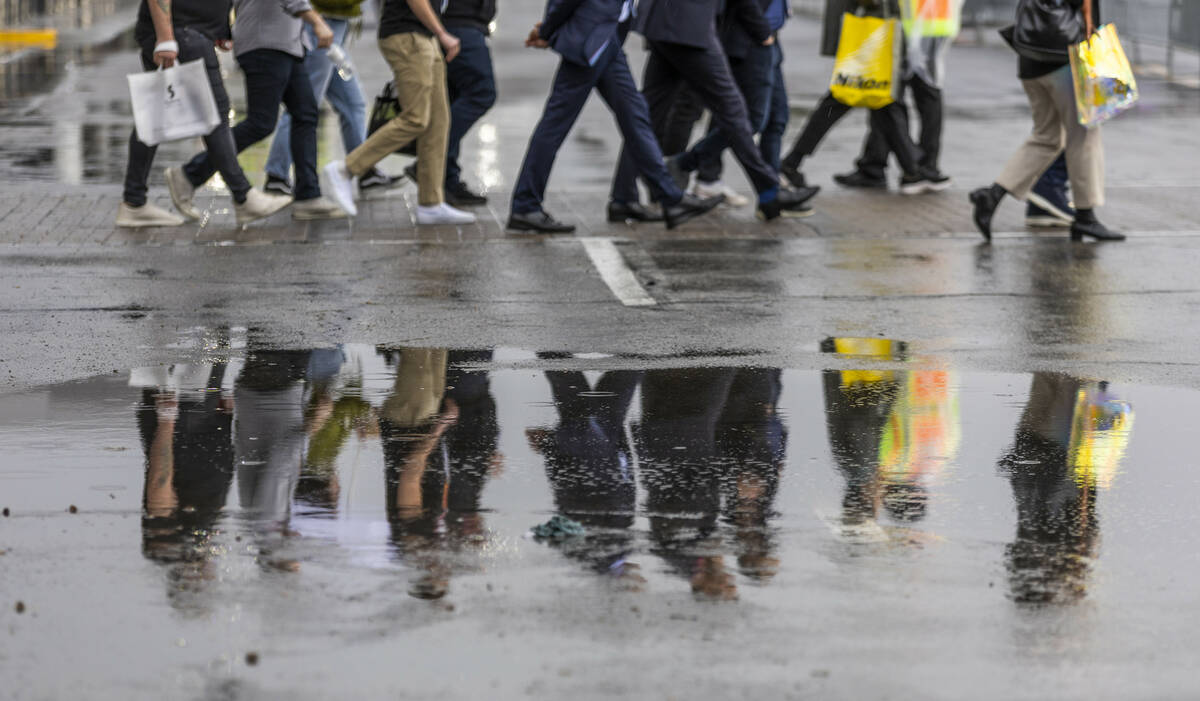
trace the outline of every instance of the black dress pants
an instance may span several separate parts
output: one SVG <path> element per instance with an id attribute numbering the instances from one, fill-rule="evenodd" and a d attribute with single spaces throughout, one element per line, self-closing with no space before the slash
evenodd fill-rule
<path id="1" fill-rule="evenodd" d="M 921 122 L 920 136 L 918 143 L 920 151 L 919 165 L 930 170 L 938 170 L 943 124 L 943 104 L 942 91 L 915 75 L 904 83 L 904 87 L 912 93 L 914 105 Z M 890 149 L 886 139 L 880 131 L 873 128 L 867 134 L 861 157 L 856 162 L 857 170 L 870 177 L 883 178 Z M 902 104 L 904 116 L 904 131 L 909 134 L 908 109 Z"/>
<path id="2" fill-rule="evenodd" d="M 886 106 L 869 112 L 871 129 L 880 133 L 891 151 L 896 154 L 897 160 L 905 174 L 916 174 L 919 169 L 919 153 L 907 130 L 907 117 L 904 107 L 899 103 L 894 102 Z M 798 165 L 804 158 L 813 154 L 820 142 L 832 127 L 852 109 L 834 98 L 831 93 L 826 93 L 809 117 L 784 161 L 791 165 Z"/>

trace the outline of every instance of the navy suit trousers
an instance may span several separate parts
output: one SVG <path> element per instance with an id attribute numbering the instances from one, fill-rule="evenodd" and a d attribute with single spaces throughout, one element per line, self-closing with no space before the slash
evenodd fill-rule
<path id="1" fill-rule="evenodd" d="M 627 24 L 621 28 L 617 42 L 610 43 L 596 63 L 590 68 L 561 60 L 541 119 L 535 128 L 514 190 L 511 211 L 515 214 L 526 214 L 541 211 L 550 172 L 557 153 L 584 106 L 592 90 L 597 90 L 614 115 L 624 140 L 622 152 L 628 154 L 633 170 L 645 178 L 655 199 L 667 205 L 676 204 L 682 197 L 682 193 L 667 173 L 659 146 L 651 126 L 649 110 L 632 77 L 622 45 L 627 29 Z"/>
<path id="2" fill-rule="evenodd" d="M 685 84 L 693 90 L 696 96 L 711 112 L 714 125 L 724 133 L 730 147 L 758 193 L 769 191 L 779 187 L 778 174 L 763 158 L 754 138 L 755 130 L 750 121 L 746 102 L 733 76 L 727 59 L 714 33 L 708 47 L 703 48 L 653 41 L 643 83 L 643 91 L 658 133 L 663 133 L 674 101 Z M 614 180 L 612 195 L 614 201 L 628 202 L 637 200 L 636 172 L 628 158 L 623 157 Z M 685 170 L 695 170 L 700 164 L 691 153 L 692 158 L 681 163 Z"/>

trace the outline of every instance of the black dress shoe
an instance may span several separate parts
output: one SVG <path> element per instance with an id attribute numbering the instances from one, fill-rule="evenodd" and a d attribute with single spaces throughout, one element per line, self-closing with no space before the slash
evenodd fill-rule
<path id="1" fill-rule="evenodd" d="M 811 216 L 815 211 L 807 204 L 821 189 L 817 186 L 796 188 L 780 188 L 776 198 L 768 202 L 759 204 L 756 214 L 759 219 L 767 221 L 783 216 L 793 218 Z"/>
<path id="2" fill-rule="evenodd" d="M 722 195 L 701 199 L 689 194 L 684 194 L 681 200 L 673 205 L 662 207 L 667 229 L 673 229 L 691 219 L 709 212 L 723 202 L 726 197 Z"/>
<path id="3" fill-rule="evenodd" d="M 1076 241 L 1082 241 L 1085 236 L 1093 238 L 1099 241 L 1122 241 L 1126 239 L 1126 235 L 1112 231 L 1098 221 L 1094 219 L 1090 221 L 1082 221 L 1076 220 L 1071 224 L 1070 233 L 1071 240 Z"/>
<path id="4" fill-rule="evenodd" d="M 663 217 L 661 213 L 639 203 L 627 203 L 610 201 L 607 206 L 607 221 L 612 222 L 624 222 L 628 221 L 651 222 L 663 221 Z"/>
<path id="5" fill-rule="evenodd" d="M 869 176 L 861 171 L 856 170 L 852 172 L 841 174 L 837 174 L 833 176 L 834 181 L 845 187 L 853 188 L 874 189 L 887 189 L 887 182 L 886 178 Z"/>
<path id="6" fill-rule="evenodd" d="M 444 189 L 444 198 L 447 203 L 453 206 L 459 207 L 480 206 L 487 204 L 487 197 L 481 194 L 473 192 L 462 182 L 447 185 Z"/>
<path id="7" fill-rule="evenodd" d="M 508 230 L 520 232 L 530 232 L 551 234 L 558 233 L 570 233 L 575 231 L 575 226 L 559 222 L 543 211 L 521 214 L 511 213 L 507 226 Z"/>
<path id="8" fill-rule="evenodd" d="M 995 186 L 988 188 L 980 188 L 971 192 L 969 197 L 974 207 L 973 218 L 978 229 L 987 241 L 991 242 L 991 222 L 995 212 L 1003 196 L 995 191 Z"/>

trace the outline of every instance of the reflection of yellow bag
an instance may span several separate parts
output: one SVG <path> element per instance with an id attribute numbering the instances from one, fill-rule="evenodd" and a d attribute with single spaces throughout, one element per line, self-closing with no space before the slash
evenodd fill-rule
<path id="1" fill-rule="evenodd" d="M 1102 489 L 1109 488 L 1118 470 L 1130 437 L 1134 416 L 1130 403 L 1108 396 L 1103 387 L 1082 388 L 1078 393 L 1073 416 L 1068 448 L 1069 463 L 1073 471 L 1076 482 L 1082 486 L 1096 486 Z"/>
<path id="2" fill-rule="evenodd" d="M 1133 105 L 1138 98 L 1137 84 L 1130 64 L 1121 46 L 1114 25 L 1108 24 L 1100 28 L 1090 39 L 1071 47 L 1069 54 L 1071 68 L 1074 79 L 1075 96 L 1079 122 L 1085 126 L 1093 126 L 1108 120 Z"/>
<path id="3" fill-rule="evenodd" d="M 901 42 L 896 38 L 897 20 L 855 16 L 848 13 L 844 16 L 830 90 L 834 98 L 849 107 L 881 108 L 895 101 Z"/>

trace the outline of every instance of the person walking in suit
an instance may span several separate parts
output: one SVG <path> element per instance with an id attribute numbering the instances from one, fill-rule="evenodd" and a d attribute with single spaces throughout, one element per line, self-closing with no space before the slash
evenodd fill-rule
<path id="1" fill-rule="evenodd" d="M 650 120 L 648 108 L 633 79 L 622 47 L 633 17 L 633 0 L 549 0 L 543 21 L 533 27 L 525 46 L 553 49 L 562 56 L 543 115 L 533 133 L 513 194 L 508 229 L 515 231 L 543 233 L 570 233 L 574 226 L 557 221 L 543 210 L 542 205 L 553 160 L 593 89 L 597 90 L 614 114 L 625 142 L 622 152 L 632 173 L 640 172 L 650 185 L 653 197 L 661 203 L 667 228 L 672 228 L 717 206 L 721 198 L 701 200 L 684 193 L 667 172 Z"/>
<path id="2" fill-rule="evenodd" d="M 660 132 L 682 87 L 687 84 L 712 113 L 714 123 L 728 139 L 735 156 L 746 172 L 758 195 L 758 215 L 764 219 L 774 219 L 785 213 L 807 213 L 806 203 L 818 191 L 814 188 L 780 189 L 779 173 L 765 161 L 753 137 L 755 131 L 750 122 L 746 102 L 736 84 L 717 32 L 718 0 L 703 0 L 683 3 L 664 0 L 643 0 L 634 28 L 647 39 L 651 52 L 646 68 L 642 92 L 649 106 L 651 117 Z M 625 150 L 614 181 L 611 198 L 614 205 L 635 205 L 638 197 L 632 154 Z M 679 188 L 686 187 L 690 172 L 697 169 L 704 153 L 692 150 L 669 158 L 668 167 Z"/>
<path id="3" fill-rule="evenodd" d="M 720 34 L 723 46 L 729 59 L 731 71 L 746 102 L 751 125 L 759 136 L 759 150 L 764 160 L 777 171 L 780 165 L 782 140 L 790 116 L 782 68 L 783 57 L 777 34 L 787 20 L 788 12 L 786 0 L 730 0 L 720 25 Z M 726 203 L 735 206 L 746 206 L 748 200 L 722 182 L 722 154 L 730 142 L 715 124 L 710 124 L 706 137 L 693 148 L 700 156 L 696 179 L 691 192 L 701 197 L 722 194 L 726 195 Z"/>

